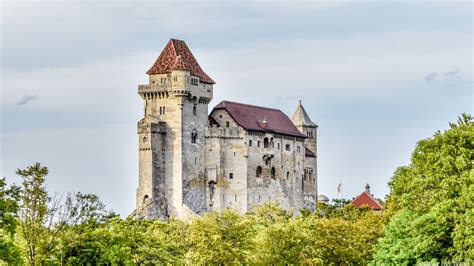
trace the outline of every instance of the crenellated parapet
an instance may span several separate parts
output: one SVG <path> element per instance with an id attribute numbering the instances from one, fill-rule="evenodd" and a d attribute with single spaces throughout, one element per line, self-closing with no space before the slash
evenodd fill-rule
<path id="1" fill-rule="evenodd" d="M 205 131 L 205 138 L 213 138 L 234 139 L 243 139 L 246 133 L 242 128 L 236 127 L 223 128 L 219 127 L 207 127 Z"/>

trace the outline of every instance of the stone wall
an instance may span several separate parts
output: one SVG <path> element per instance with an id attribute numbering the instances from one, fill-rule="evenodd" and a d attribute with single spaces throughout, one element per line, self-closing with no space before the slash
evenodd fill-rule
<path id="1" fill-rule="evenodd" d="M 211 183 L 206 190 L 209 196 L 208 205 L 208 210 L 217 210 L 221 211 L 227 208 L 232 208 L 242 213 L 246 212 L 247 200 L 247 175 L 246 171 L 247 161 L 247 150 L 244 140 L 245 130 L 239 126 L 231 127 L 208 128 L 206 135 L 206 147 L 207 157 L 206 166 L 208 179 Z"/>
<path id="2" fill-rule="evenodd" d="M 252 141 L 252 146 L 249 146 L 248 181 L 248 191 L 249 195 L 248 210 L 254 206 L 258 206 L 268 201 L 278 202 L 284 209 L 296 211 L 302 207 L 302 202 L 301 179 L 303 172 L 303 165 L 304 151 L 302 153 L 303 139 L 266 133 L 248 132 L 247 138 L 247 142 Z M 262 171 L 261 176 L 257 177 L 257 167 L 261 167 Z M 264 145 L 266 137 L 269 141 L 270 145 L 266 149 Z M 287 145 L 289 145 L 289 150 L 285 150 Z M 298 145 L 301 148 L 297 149 Z"/>

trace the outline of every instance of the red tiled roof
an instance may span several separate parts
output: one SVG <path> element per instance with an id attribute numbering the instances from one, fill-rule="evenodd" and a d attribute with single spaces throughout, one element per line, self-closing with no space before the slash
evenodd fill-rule
<path id="1" fill-rule="evenodd" d="M 226 101 L 223 101 L 215 106 L 211 113 L 211 116 L 216 109 L 225 109 L 235 121 L 238 124 L 247 130 L 263 132 L 268 132 L 275 133 L 303 138 L 306 138 L 306 135 L 302 134 L 294 125 L 290 119 L 281 110 L 245 104 Z M 263 123 L 265 119 L 267 123 Z"/>
<path id="2" fill-rule="evenodd" d="M 172 70 L 189 70 L 191 73 L 191 75 L 199 77 L 201 82 L 211 84 L 216 84 L 201 68 L 188 47 L 185 42 L 181 40 L 171 39 L 168 43 L 155 62 L 152 67 L 148 70 L 146 74 L 152 75 L 153 74 L 164 74 L 171 73 Z"/>
<path id="3" fill-rule="evenodd" d="M 356 206 L 354 207 L 360 208 L 366 205 L 373 209 L 374 210 L 380 210 L 384 207 L 376 201 L 367 191 L 365 191 L 350 203 Z"/>
<path id="4" fill-rule="evenodd" d="M 316 157 L 315 153 L 306 147 L 305 148 L 305 157 Z"/>

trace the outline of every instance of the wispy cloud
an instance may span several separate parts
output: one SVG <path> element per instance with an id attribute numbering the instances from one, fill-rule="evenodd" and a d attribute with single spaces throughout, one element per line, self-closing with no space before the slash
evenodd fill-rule
<path id="1" fill-rule="evenodd" d="M 427 83 L 431 83 L 432 82 L 437 78 L 438 74 L 436 73 L 431 73 L 427 75 L 424 78 Z"/>
<path id="2" fill-rule="evenodd" d="M 457 75 L 460 71 L 460 69 L 458 69 L 444 73 L 444 75 L 449 76 L 453 76 Z"/>
<path id="3" fill-rule="evenodd" d="M 35 95 L 32 95 L 30 96 L 26 94 L 25 94 L 21 100 L 15 105 L 20 106 L 21 106 L 26 104 L 33 100 L 37 100 L 39 98 Z"/>

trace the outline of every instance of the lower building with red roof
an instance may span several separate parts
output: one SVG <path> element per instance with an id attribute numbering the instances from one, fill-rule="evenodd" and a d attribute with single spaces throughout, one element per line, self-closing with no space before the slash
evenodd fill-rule
<path id="1" fill-rule="evenodd" d="M 351 204 L 358 208 L 367 207 L 368 207 L 375 211 L 379 211 L 383 209 L 383 207 L 373 196 L 370 191 L 370 186 L 368 183 L 365 188 L 365 191 L 363 192 L 351 202 Z"/>

